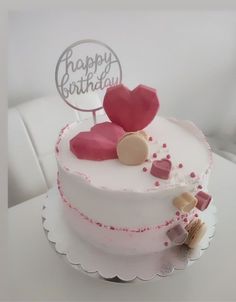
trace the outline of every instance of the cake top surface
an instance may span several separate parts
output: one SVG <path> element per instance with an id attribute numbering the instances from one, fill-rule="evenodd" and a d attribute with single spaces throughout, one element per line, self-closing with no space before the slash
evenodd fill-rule
<path id="1" fill-rule="evenodd" d="M 119 190 L 141 192 L 164 190 L 174 187 L 179 186 L 199 184 L 203 178 L 208 172 L 212 161 L 210 148 L 203 134 L 192 122 L 160 117 L 161 116 L 157 116 L 144 130 L 149 137 L 149 151 L 148 160 L 141 165 L 133 166 L 122 165 L 118 159 L 113 159 L 102 161 L 94 161 L 79 159 L 71 152 L 69 144 L 71 139 L 80 132 L 89 130 L 93 125 L 93 120 L 86 120 L 82 122 L 76 122 L 67 126 L 61 133 L 56 147 L 58 163 L 64 169 L 71 173 L 80 176 L 81 180 L 89 182 L 93 186 L 114 191 Z M 153 176 L 150 172 L 153 160 L 169 159 L 172 165 L 169 179 L 160 179 Z M 107 116 L 99 116 L 97 122 L 100 123 L 108 120 Z"/>

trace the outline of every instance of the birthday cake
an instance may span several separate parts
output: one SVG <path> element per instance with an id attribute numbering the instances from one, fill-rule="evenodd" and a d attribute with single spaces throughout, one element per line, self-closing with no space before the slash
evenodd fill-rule
<path id="1" fill-rule="evenodd" d="M 206 215 L 212 200 L 207 188 L 212 162 L 211 150 L 202 132 L 191 121 L 183 121 L 172 118 L 165 118 L 158 115 L 159 101 L 155 90 L 141 84 L 131 91 L 123 85 L 119 85 L 108 88 L 104 98 L 103 105 L 106 115 L 99 115 L 95 125 L 92 119 L 73 123 L 63 128 L 59 136 L 56 146 L 56 156 L 58 167 L 58 187 L 63 205 L 63 215 L 70 226 L 82 239 L 99 248 L 111 253 L 129 255 L 146 254 L 162 251 L 171 247 L 184 244 L 192 249 L 198 246 L 206 233 L 207 225 L 202 218 L 202 214 Z"/>

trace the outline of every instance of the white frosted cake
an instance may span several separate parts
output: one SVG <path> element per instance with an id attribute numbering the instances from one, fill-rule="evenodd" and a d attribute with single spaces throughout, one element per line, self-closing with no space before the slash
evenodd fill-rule
<path id="1" fill-rule="evenodd" d="M 178 245 L 185 244 L 191 248 L 199 244 L 205 233 L 207 226 L 201 219 L 202 212 L 207 213 L 211 197 L 207 192 L 208 180 L 211 168 L 212 158 L 210 148 L 203 134 L 192 122 L 160 117 L 157 113 L 159 106 L 157 96 L 153 102 L 152 114 L 139 125 L 137 117 L 150 109 L 142 102 L 140 108 L 123 120 L 113 116 L 109 109 L 110 104 L 116 113 L 116 105 L 124 107 L 126 101 L 132 100 L 139 107 L 135 97 L 129 97 L 129 90 L 122 85 L 108 89 L 104 101 L 104 108 L 108 115 L 98 117 L 96 127 L 91 119 L 71 124 L 62 129 L 56 147 L 56 156 L 58 167 L 58 186 L 62 199 L 65 218 L 79 236 L 92 244 L 109 252 L 129 255 L 153 253 Z M 145 90 L 137 96 L 142 99 L 146 89 L 148 97 L 143 101 L 151 99 L 147 92 L 156 93 L 153 89 L 143 86 L 138 86 Z M 133 118 L 136 124 L 134 128 L 125 122 Z M 115 98 L 111 103 L 109 97 L 115 92 Z M 119 114 L 124 114 L 122 109 Z"/>

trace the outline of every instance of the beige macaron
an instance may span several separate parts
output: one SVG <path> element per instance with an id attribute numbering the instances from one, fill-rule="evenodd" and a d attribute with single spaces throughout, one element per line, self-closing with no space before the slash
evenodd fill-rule
<path id="1" fill-rule="evenodd" d="M 173 200 L 173 202 L 174 206 L 180 210 L 180 211 L 185 212 L 189 212 L 195 207 L 197 203 L 197 199 L 190 193 L 188 192 L 184 192 Z"/>
<path id="2" fill-rule="evenodd" d="M 148 145 L 146 137 L 147 137 L 144 131 L 140 131 L 138 132 L 134 132 L 126 133 L 119 141 L 117 145 L 117 154 L 120 161 L 122 163 L 126 165 L 139 165 L 141 164 L 147 159 L 148 155 Z"/>
<path id="3" fill-rule="evenodd" d="M 188 231 L 188 236 L 185 242 L 186 245 L 191 248 L 196 248 L 204 236 L 207 230 L 207 228 L 206 224 L 199 219 L 194 219 L 196 220 L 192 220 L 186 227 L 187 233 Z"/>

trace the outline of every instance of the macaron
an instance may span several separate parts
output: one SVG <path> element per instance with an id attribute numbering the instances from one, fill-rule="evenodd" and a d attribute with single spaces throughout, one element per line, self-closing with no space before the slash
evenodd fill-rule
<path id="1" fill-rule="evenodd" d="M 188 236 L 185 242 L 186 245 L 190 248 L 196 248 L 204 236 L 207 230 L 207 228 L 206 224 L 199 219 L 194 219 L 196 220 L 192 220 L 186 227 L 186 231 L 188 232 Z"/>
<path id="2" fill-rule="evenodd" d="M 196 206 L 197 202 L 197 198 L 192 195 L 192 194 L 188 192 L 184 192 L 173 200 L 173 205 L 181 211 L 187 213 L 185 212 L 189 212 Z"/>
<path id="3" fill-rule="evenodd" d="M 126 165 L 139 165 L 141 164 L 147 159 L 149 150 L 147 141 L 146 136 L 144 131 L 137 131 L 139 132 L 134 132 L 126 133 L 119 141 L 117 145 L 117 152 L 118 158 L 120 162 Z"/>

